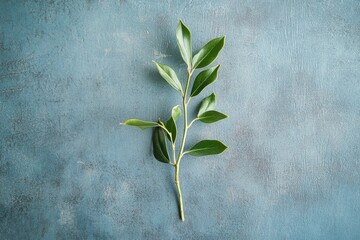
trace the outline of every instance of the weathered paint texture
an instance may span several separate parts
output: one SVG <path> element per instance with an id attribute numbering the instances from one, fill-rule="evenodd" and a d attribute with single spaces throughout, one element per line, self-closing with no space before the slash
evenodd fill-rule
<path id="1" fill-rule="evenodd" d="M 15 1 L 1 0 L 0 8 L 0 239 L 333 239 L 360 239 L 360 2 L 355 0 L 293 1 L 228 0 L 172 1 L 89 0 Z M 181 78 L 185 79 L 185 66 L 178 51 L 175 38 L 175 30 L 180 17 L 192 31 L 195 52 L 212 37 L 226 35 L 226 44 L 216 63 L 221 63 L 218 81 L 206 89 L 190 105 L 192 115 L 201 98 L 215 91 L 219 110 L 229 115 L 230 119 L 209 125 L 196 123 L 189 133 L 188 147 L 202 139 L 220 139 L 230 147 L 223 155 L 200 158 L 188 157 L 183 159 L 180 174 L 186 218 L 184 224 L 179 220 L 172 168 L 153 159 L 151 148 L 151 131 L 120 126 L 118 122 L 134 117 L 146 120 L 168 117 L 173 106 L 180 103 L 180 97 L 157 73 L 152 60 L 172 65 Z"/>

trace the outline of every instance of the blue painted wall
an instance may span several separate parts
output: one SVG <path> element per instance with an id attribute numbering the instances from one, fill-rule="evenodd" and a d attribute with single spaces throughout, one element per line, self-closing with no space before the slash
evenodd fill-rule
<path id="1" fill-rule="evenodd" d="M 360 2 L 355 0 L 334 1 L 190 1 L 104 1 L 69 1 L 63 0 L 41 1 L 12 1 L 2 0 L 0 6 L 0 239 L 360 239 Z M 119 126 L 119 122 L 132 117 L 151 120 L 168 117 L 171 107 L 180 103 L 179 95 L 157 75 L 151 60 L 169 64 L 185 79 L 184 65 L 176 47 L 175 30 L 180 17 L 192 31 L 195 51 L 214 36 L 227 35 L 226 46 L 217 61 L 222 64 L 218 81 L 201 94 L 199 99 L 192 101 L 193 114 L 201 98 L 215 90 L 218 98 L 218 109 L 228 114 L 231 118 L 211 125 L 195 124 L 197 129 L 189 132 L 189 146 L 201 139 L 220 139 L 230 147 L 223 155 L 200 158 L 187 157 L 182 161 L 181 176 L 186 218 L 184 224 L 179 220 L 173 178 L 173 169 L 153 159 L 151 149 L 151 132 Z"/>

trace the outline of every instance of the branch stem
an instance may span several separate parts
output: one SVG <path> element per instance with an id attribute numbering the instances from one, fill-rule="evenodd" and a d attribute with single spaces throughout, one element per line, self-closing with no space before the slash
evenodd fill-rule
<path id="1" fill-rule="evenodd" d="M 183 208 L 182 196 L 181 191 L 179 179 L 179 165 L 176 164 L 175 167 L 175 183 L 177 188 L 179 200 L 179 207 L 180 217 L 183 222 L 185 219 Z"/>
<path id="2" fill-rule="evenodd" d="M 187 111 L 187 107 L 189 102 L 191 98 L 189 97 L 188 101 L 187 98 L 187 94 L 189 87 L 190 79 L 193 71 L 188 71 L 188 77 L 184 94 L 182 96 L 183 100 L 182 98 L 184 117 L 184 123 L 183 132 L 180 150 L 178 156 L 177 160 L 175 162 L 175 183 L 177 188 L 179 200 L 179 205 L 180 217 L 183 222 L 185 219 L 183 207 L 183 204 L 181 191 L 179 179 L 179 173 L 180 163 L 182 158 L 184 154 L 183 154 L 187 133 L 187 131 L 190 126 L 188 126 Z M 173 152 L 175 156 L 175 151 L 173 151 Z"/>

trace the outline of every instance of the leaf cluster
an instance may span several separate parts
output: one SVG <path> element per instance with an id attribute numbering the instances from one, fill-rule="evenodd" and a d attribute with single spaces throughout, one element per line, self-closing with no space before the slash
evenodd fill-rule
<path id="1" fill-rule="evenodd" d="M 191 32 L 184 23 L 180 19 L 176 32 L 177 45 L 178 45 L 182 58 L 187 65 L 187 70 L 190 77 L 196 69 L 204 68 L 211 64 L 217 57 L 224 45 L 225 37 L 219 37 L 211 40 L 207 43 L 193 56 L 192 49 Z M 173 147 L 177 137 L 177 126 L 176 122 L 182 113 L 181 109 L 178 104 L 172 109 L 170 118 L 165 123 L 160 120 L 157 122 L 152 122 L 135 119 L 129 119 L 122 124 L 132 126 L 142 129 L 151 128 L 155 128 L 152 139 L 153 143 L 153 153 L 155 158 L 162 162 L 172 164 L 168 151 L 166 140 L 167 139 Z M 203 99 L 200 105 L 197 116 L 186 128 L 190 127 L 195 121 L 199 121 L 208 124 L 227 118 L 227 115 L 215 110 L 216 102 L 216 95 L 213 93 Z M 198 73 L 193 83 L 188 100 L 198 95 L 209 85 L 217 81 L 220 65 L 216 65 Z M 195 156 L 202 156 L 221 153 L 227 148 L 223 143 L 217 140 L 202 140 L 188 150 L 181 153 L 181 155 L 188 154 Z M 154 61 L 160 76 L 172 87 L 180 93 L 184 99 L 187 92 L 189 82 L 184 89 L 175 71 L 169 65 L 158 63 Z"/>
<path id="2" fill-rule="evenodd" d="M 185 85 L 182 85 L 175 71 L 168 65 L 154 62 L 161 77 L 173 88 L 182 95 L 182 110 L 179 105 L 173 107 L 169 119 L 164 123 L 160 118 L 157 122 L 145 121 L 137 119 L 129 119 L 121 124 L 137 127 L 141 129 L 154 128 L 152 139 L 153 147 L 153 155 L 158 161 L 169 164 L 175 167 L 175 181 L 177 188 L 179 197 L 180 217 L 184 222 L 184 215 L 179 178 L 179 168 L 182 157 L 186 154 L 194 156 L 204 156 L 222 153 L 227 147 L 221 141 L 215 140 L 202 140 L 187 150 L 185 150 L 185 143 L 188 129 L 197 121 L 208 124 L 214 123 L 228 117 L 227 115 L 216 110 L 216 95 L 212 93 L 201 101 L 197 116 L 188 125 L 187 110 L 191 98 L 198 96 L 207 86 L 217 81 L 220 65 L 218 65 L 204 69 L 214 62 L 224 45 L 225 37 L 214 38 L 207 43 L 193 56 L 192 49 L 191 32 L 184 23 L 180 19 L 176 32 L 176 40 L 182 57 L 187 66 L 188 77 Z M 179 137 L 177 123 L 178 119 L 182 114 L 184 118 L 184 123 L 180 149 L 176 158 L 176 141 Z M 191 77 L 196 69 L 202 69 L 197 75 L 192 83 L 190 93 L 189 88 L 191 81 Z M 172 151 L 172 158 L 169 153 L 168 148 L 168 143 L 170 143 Z"/>

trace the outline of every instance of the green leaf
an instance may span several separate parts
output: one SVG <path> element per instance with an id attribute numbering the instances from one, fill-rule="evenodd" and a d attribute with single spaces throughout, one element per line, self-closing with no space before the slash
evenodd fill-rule
<path id="1" fill-rule="evenodd" d="M 188 153 L 193 156 L 202 156 L 218 154 L 222 153 L 227 147 L 221 142 L 217 140 L 203 140 L 196 144 L 188 151 L 185 153 Z"/>
<path id="2" fill-rule="evenodd" d="M 170 161 L 170 160 L 165 139 L 163 129 L 159 127 L 158 127 L 154 129 L 152 140 L 153 140 L 153 154 L 156 159 L 160 161 L 165 163 L 169 163 Z"/>
<path id="3" fill-rule="evenodd" d="M 195 79 L 191 92 L 190 96 L 192 97 L 197 95 L 207 86 L 217 80 L 218 72 L 220 65 L 218 65 L 216 66 L 211 68 L 207 70 L 205 70 L 199 73 Z"/>
<path id="4" fill-rule="evenodd" d="M 156 63 L 158 62 L 152 61 L 155 63 L 158 70 L 161 76 L 175 89 L 181 93 L 183 93 L 182 87 L 180 82 L 174 70 L 170 67 L 164 64 Z"/>
<path id="5" fill-rule="evenodd" d="M 172 142 L 174 143 L 176 139 L 177 131 L 176 122 L 181 114 L 181 110 L 178 104 L 177 106 L 173 107 L 171 117 L 167 122 L 165 126 L 166 126 L 166 128 L 172 135 Z M 171 136 L 167 135 L 169 140 L 171 141 L 170 137 Z"/>
<path id="6" fill-rule="evenodd" d="M 172 140 L 168 134 L 167 133 L 167 137 L 169 140 L 170 141 L 174 143 L 176 139 L 177 131 L 176 123 L 175 122 L 172 117 L 167 121 L 167 122 L 165 126 L 167 130 L 171 133 L 172 138 Z"/>
<path id="7" fill-rule="evenodd" d="M 215 108 L 216 102 L 216 98 L 214 93 L 212 93 L 212 94 L 202 100 L 199 110 L 197 117 L 198 116 L 199 116 L 205 112 L 207 111 L 214 110 Z"/>
<path id="8" fill-rule="evenodd" d="M 154 122 L 143 121 L 138 119 L 130 119 L 126 121 L 123 123 L 119 123 L 125 125 L 139 127 L 137 128 L 143 129 L 150 128 L 158 126 L 158 123 Z"/>
<path id="9" fill-rule="evenodd" d="M 198 118 L 201 122 L 208 123 L 213 123 L 223 119 L 227 118 L 228 116 L 222 113 L 212 110 L 211 111 L 207 111 L 200 115 Z"/>
<path id="10" fill-rule="evenodd" d="M 191 69 L 192 57 L 192 48 L 191 37 L 191 33 L 185 24 L 180 20 L 178 26 L 176 30 L 176 34 L 177 44 L 179 48 L 181 55 L 186 64 L 188 65 L 189 69 Z"/>
<path id="11" fill-rule="evenodd" d="M 192 65 L 192 69 L 198 68 L 202 68 L 207 66 L 213 62 L 216 58 L 218 54 L 221 50 L 223 48 L 225 40 L 225 37 L 221 37 L 210 40 L 193 58 Z"/>
<path id="12" fill-rule="evenodd" d="M 181 109 L 178 104 L 177 106 L 173 107 L 171 115 L 175 122 L 176 121 L 177 121 L 181 114 Z"/>

